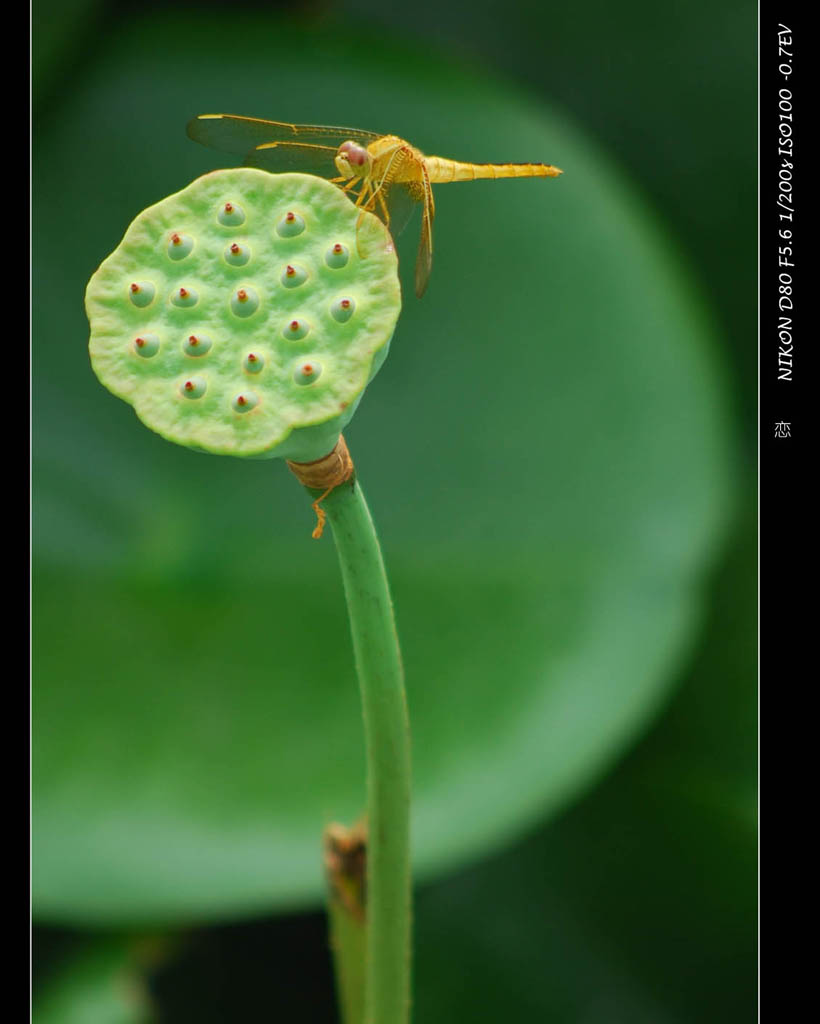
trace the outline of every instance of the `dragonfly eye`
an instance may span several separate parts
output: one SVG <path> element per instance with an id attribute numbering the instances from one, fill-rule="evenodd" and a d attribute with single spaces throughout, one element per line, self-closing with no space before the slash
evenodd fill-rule
<path id="1" fill-rule="evenodd" d="M 355 167 L 362 167 L 367 163 L 369 154 L 365 148 L 358 144 L 352 141 L 345 141 L 339 148 L 339 155 L 344 156 L 349 164 Z"/>

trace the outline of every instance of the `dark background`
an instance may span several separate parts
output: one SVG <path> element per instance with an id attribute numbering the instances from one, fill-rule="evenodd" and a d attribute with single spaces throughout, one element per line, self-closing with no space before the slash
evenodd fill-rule
<path id="1" fill-rule="evenodd" d="M 609 151 L 666 222 L 718 319 L 726 348 L 737 427 L 741 497 L 728 545 L 715 567 L 702 630 L 673 696 L 650 730 L 599 784 L 575 805 L 504 852 L 419 890 L 416 911 L 416 1020 L 547 1020 L 583 1024 L 751 1021 L 756 1011 L 756 553 L 754 500 L 756 379 L 756 5 L 738 0 L 655 3 L 633 0 L 618 6 L 599 0 L 570 5 L 547 5 L 531 0 L 445 5 L 422 0 L 405 5 L 352 1 L 279 5 L 298 16 L 410 39 L 503 75 L 568 112 Z M 152 972 L 152 989 L 168 1021 L 254 1020 L 267 1004 L 278 1018 L 309 1021 L 332 1020 L 333 999 L 323 917 L 319 913 L 201 929 L 183 951 Z M 130 4 L 105 3 L 70 5 L 40 1 L 34 8 L 34 124 L 59 115 L 62 92 L 94 51 L 104 49 L 107 29 L 128 21 Z M 70 929 L 43 927 L 35 931 L 35 986 L 45 982 L 88 940 Z M 228 21 L 245 7 L 271 6 L 236 3 L 224 8 Z M 194 17 L 202 5 L 176 4 Z"/>

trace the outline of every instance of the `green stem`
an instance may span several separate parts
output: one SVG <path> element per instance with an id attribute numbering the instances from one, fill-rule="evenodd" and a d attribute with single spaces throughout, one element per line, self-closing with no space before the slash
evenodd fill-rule
<path id="1" fill-rule="evenodd" d="M 367 818 L 366 919 L 365 1024 L 405 1024 L 409 1019 L 411 927 L 411 884 L 409 839 L 410 781 L 410 739 L 401 658 L 387 579 L 378 540 L 362 491 L 355 477 L 332 490 L 323 503 L 335 540 L 344 584 L 361 695 L 367 756 Z M 309 490 L 317 498 L 320 492 Z"/>
<path id="2" fill-rule="evenodd" d="M 336 979 L 336 988 L 343 1024 L 363 1024 L 365 1017 L 364 1005 L 365 1001 L 366 936 L 364 916 L 359 920 L 357 908 L 343 903 L 334 891 L 331 883 L 327 904 L 331 943 Z"/>

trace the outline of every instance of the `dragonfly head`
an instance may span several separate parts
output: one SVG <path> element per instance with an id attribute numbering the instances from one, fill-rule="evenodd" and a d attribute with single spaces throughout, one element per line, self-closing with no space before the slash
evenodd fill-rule
<path id="1" fill-rule="evenodd" d="M 372 157 L 366 148 L 353 141 L 345 141 L 340 145 L 335 158 L 335 164 L 341 175 L 346 178 L 369 176 L 372 163 Z"/>

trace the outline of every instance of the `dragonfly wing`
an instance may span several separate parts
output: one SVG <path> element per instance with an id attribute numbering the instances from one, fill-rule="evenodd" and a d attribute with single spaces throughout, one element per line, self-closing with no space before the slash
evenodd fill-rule
<path id="1" fill-rule="evenodd" d="M 334 161 L 338 149 L 330 146 L 285 142 L 262 145 L 248 152 L 244 161 L 244 165 L 275 172 L 295 172 L 311 173 L 327 178 L 335 177 L 338 173 Z"/>
<path id="2" fill-rule="evenodd" d="M 402 183 L 393 185 L 389 189 L 386 203 L 390 217 L 390 231 L 395 239 L 404 229 L 423 198 L 421 195 L 414 195 L 406 184 Z"/>
<path id="3" fill-rule="evenodd" d="M 357 129 L 340 127 L 290 124 L 227 114 L 205 114 L 192 119 L 187 126 L 187 134 L 193 140 L 211 148 L 226 152 L 245 154 L 250 150 L 269 142 L 286 142 L 313 143 L 337 148 L 343 142 L 349 140 L 357 141 L 366 146 L 382 137 L 378 134 Z"/>

